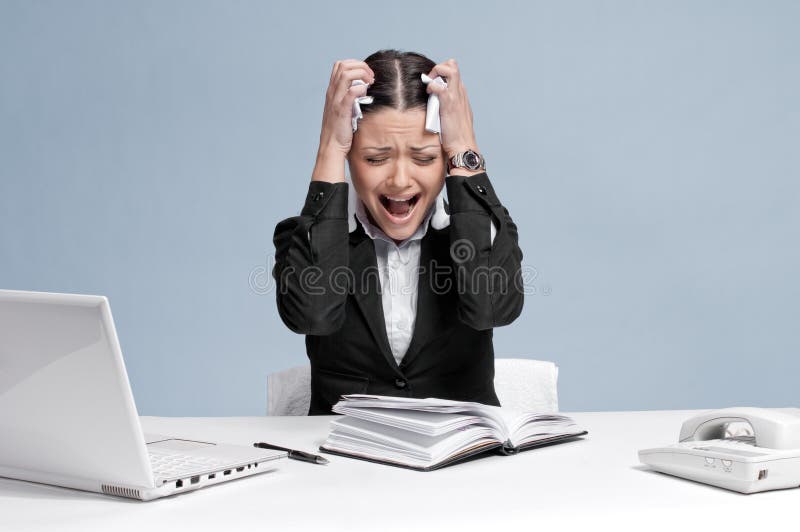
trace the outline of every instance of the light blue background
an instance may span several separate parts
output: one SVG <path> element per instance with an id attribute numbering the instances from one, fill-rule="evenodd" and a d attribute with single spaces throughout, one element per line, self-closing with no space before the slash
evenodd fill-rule
<path id="1" fill-rule="evenodd" d="M 1 1 L 0 6 L 0 288 L 104 294 L 110 298 L 140 413 L 158 415 L 256 415 L 265 412 L 267 373 L 306 362 L 303 337 L 288 331 L 278 319 L 273 290 L 259 295 L 249 281 L 266 282 L 273 261 L 272 233 L 278 220 L 299 213 L 312 171 L 330 68 L 337 59 L 360 58 L 385 47 L 419 51 L 440 62 L 452 57 L 458 60 L 474 111 L 477 140 L 497 192 L 518 225 L 525 265 L 539 272 L 519 320 L 495 331 L 496 355 L 551 359 L 560 365 L 560 402 L 564 411 L 797 405 L 800 340 L 797 324 L 800 307 L 800 149 L 799 3 L 793 2 L 626 1 L 530 2 L 309 2 L 202 1 Z"/>

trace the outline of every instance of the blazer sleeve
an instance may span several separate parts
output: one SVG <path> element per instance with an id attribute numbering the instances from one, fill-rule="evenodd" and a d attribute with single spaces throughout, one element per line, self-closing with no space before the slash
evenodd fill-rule
<path id="1" fill-rule="evenodd" d="M 458 318 L 473 329 L 482 330 L 509 324 L 519 316 L 523 308 L 524 296 L 521 273 L 522 252 L 518 244 L 517 228 L 507 210 L 499 201 L 485 171 L 471 176 L 448 175 L 445 181 L 447 191 L 450 219 L 450 255 L 455 271 L 455 279 L 458 296 Z M 486 229 L 488 219 L 496 227 L 494 239 Z"/>
<path id="2" fill-rule="evenodd" d="M 348 182 L 332 183 L 320 181 L 311 181 L 305 203 L 299 216 L 290 217 L 278 223 L 274 231 L 275 261 L 272 274 L 276 282 L 277 305 L 280 317 L 288 328 L 297 333 L 311 335 L 328 335 L 341 328 L 345 319 L 345 304 L 350 285 L 349 278 L 346 274 L 349 257 L 349 237 L 347 216 Z"/>

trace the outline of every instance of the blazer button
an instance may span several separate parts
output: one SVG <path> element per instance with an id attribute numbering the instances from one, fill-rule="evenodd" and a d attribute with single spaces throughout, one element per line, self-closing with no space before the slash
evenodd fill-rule
<path id="1" fill-rule="evenodd" d="M 476 190 L 480 193 L 485 195 L 486 193 L 486 189 L 481 185 L 476 185 Z"/>
<path id="2" fill-rule="evenodd" d="M 398 378 L 395 380 L 395 384 L 396 388 L 401 389 L 405 388 L 407 384 L 407 382 L 405 380 Z"/>

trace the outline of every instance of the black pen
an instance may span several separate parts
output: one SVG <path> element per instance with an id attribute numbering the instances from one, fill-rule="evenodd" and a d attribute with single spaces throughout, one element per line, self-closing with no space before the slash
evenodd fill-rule
<path id="1" fill-rule="evenodd" d="M 297 450 L 287 448 L 262 442 L 252 444 L 256 447 L 267 449 L 285 451 L 288 453 L 288 457 L 292 459 L 323 465 L 329 462 L 327 459 L 321 456 Z"/>

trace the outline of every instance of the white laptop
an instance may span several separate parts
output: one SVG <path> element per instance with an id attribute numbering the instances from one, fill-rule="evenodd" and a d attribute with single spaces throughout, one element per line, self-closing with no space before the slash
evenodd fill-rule
<path id="1" fill-rule="evenodd" d="M 286 457 L 287 452 L 195 441 L 156 435 L 143 435 L 107 299 L 101 296 L 61 294 L 0 290 L 0 476 L 143 500 L 150 500 L 268 471 L 274 471 L 277 459 Z"/>

